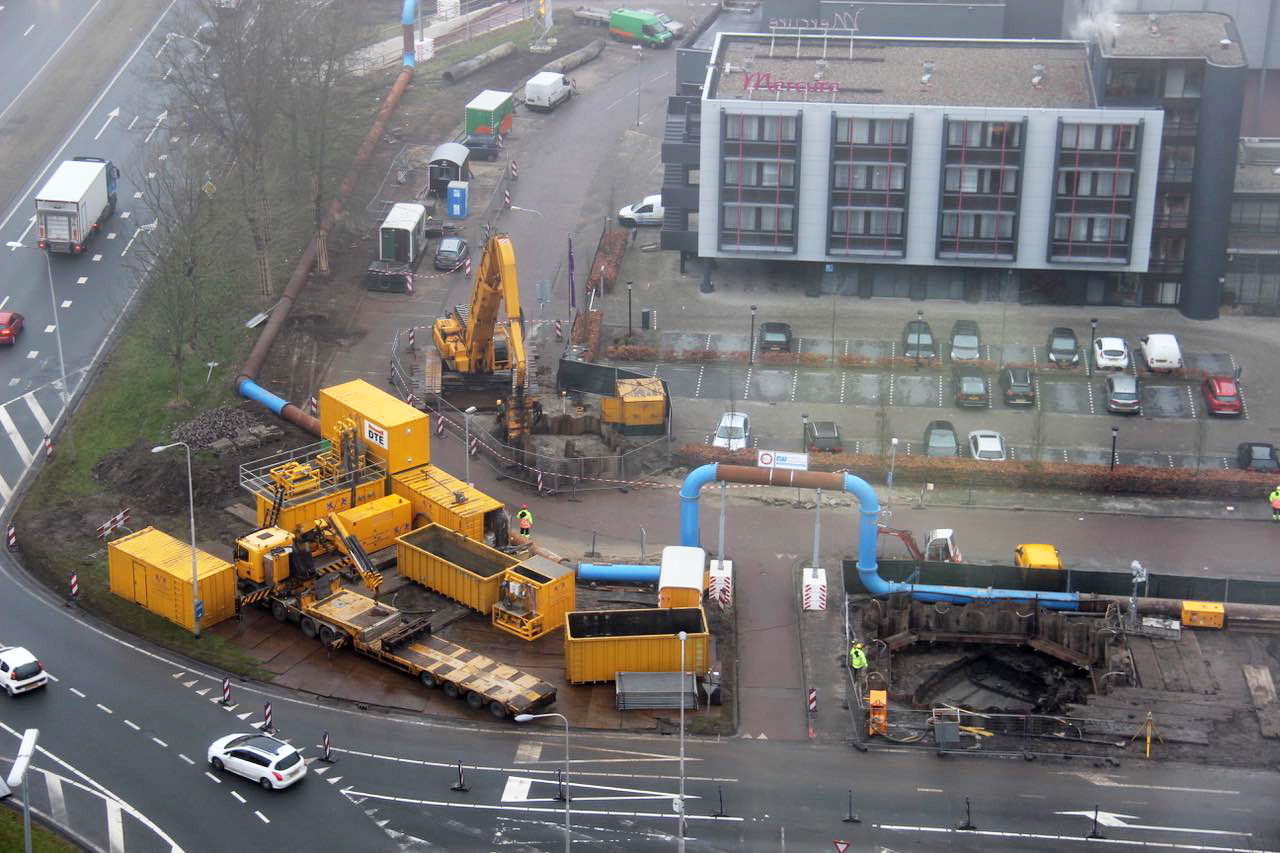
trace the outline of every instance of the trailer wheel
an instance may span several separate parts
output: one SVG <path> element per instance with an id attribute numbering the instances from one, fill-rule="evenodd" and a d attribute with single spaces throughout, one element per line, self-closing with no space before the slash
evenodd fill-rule
<path id="1" fill-rule="evenodd" d="M 452 682 L 446 682 L 443 685 L 443 691 L 445 695 L 452 699 L 457 699 L 460 695 L 460 691 L 457 685 Z"/>
<path id="2" fill-rule="evenodd" d="M 470 707 L 475 710 L 479 710 L 483 708 L 485 703 L 484 697 L 473 691 L 467 694 L 466 699 L 467 702 Z"/>
<path id="3" fill-rule="evenodd" d="M 337 637 L 337 631 L 329 625 L 321 625 L 319 628 L 319 638 L 322 643 L 327 646 L 331 644 Z"/>
<path id="4" fill-rule="evenodd" d="M 434 689 L 439 686 L 439 682 L 433 674 L 424 670 L 419 677 L 421 684 L 428 689 Z"/>
<path id="5" fill-rule="evenodd" d="M 288 611 L 283 602 L 277 601 L 271 602 L 271 611 L 272 615 L 276 621 L 283 622 L 288 621 Z"/>
<path id="6" fill-rule="evenodd" d="M 500 720 L 506 718 L 507 714 L 506 708 L 501 703 L 494 699 L 488 706 L 491 713 L 495 718 Z"/>
<path id="7" fill-rule="evenodd" d="M 303 617 L 300 622 L 301 629 L 304 635 L 312 639 L 316 638 L 318 631 L 318 627 L 315 621 L 309 617 Z"/>

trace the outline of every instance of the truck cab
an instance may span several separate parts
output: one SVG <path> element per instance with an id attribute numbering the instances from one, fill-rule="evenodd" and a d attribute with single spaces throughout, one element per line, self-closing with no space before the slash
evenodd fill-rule
<path id="1" fill-rule="evenodd" d="M 267 527 L 235 540 L 233 559 L 237 578 L 258 585 L 274 586 L 288 580 L 291 575 L 291 559 L 295 551 L 293 534 L 278 527 Z"/>

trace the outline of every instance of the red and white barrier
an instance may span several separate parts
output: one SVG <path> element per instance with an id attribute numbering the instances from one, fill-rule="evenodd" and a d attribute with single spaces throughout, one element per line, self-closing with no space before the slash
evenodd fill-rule
<path id="1" fill-rule="evenodd" d="M 272 715 L 271 704 L 269 703 L 265 703 L 264 712 L 264 722 L 262 726 L 261 731 L 273 734 L 274 730 L 272 719 Z"/>
<path id="2" fill-rule="evenodd" d="M 70 596 L 73 601 L 78 599 L 79 590 L 78 583 L 78 577 L 76 573 L 72 572 L 69 577 L 69 588 Z"/>
<path id="3" fill-rule="evenodd" d="M 563 341 L 562 320 L 557 318 L 554 322 L 554 333 L 557 341 Z"/>
<path id="4" fill-rule="evenodd" d="M 326 730 L 323 735 L 323 751 L 319 760 L 331 764 L 335 762 L 335 760 L 332 756 L 330 736 L 328 731 Z"/>
<path id="5" fill-rule="evenodd" d="M 826 570 L 819 568 L 804 568 L 802 599 L 803 609 L 807 611 L 821 611 L 826 609 L 828 591 Z"/>
<path id="6" fill-rule="evenodd" d="M 416 332 L 415 327 L 411 327 L 408 331 L 408 349 L 413 352 L 416 348 Z"/>
<path id="7" fill-rule="evenodd" d="M 471 273 L 471 261 L 470 257 L 466 257 L 463 262 L 463 268 L 464 276 L 470 277 Z"/>
<path id="8" fill-rule="evenodd" d="M 97 528 L 97 539 L 101 540 L 116 530 L 126 526 L 130 519 L 130 509 L 126 508 Z"/>
<path id="9" fill-rule="evenodd" d="M 469 451 L 469 455 L 474 456 L 478 453 L 478 439 L 475 435 L 470 438 Z"/>
<path id="10" fill-rule="evenodd" d="M 443 414 L 438 414 L 437 418 L 436 429 L 437 436 L 443 436 L 445 432 L 445 419 Z"/>
<path id="11" fill-rule="evenodd" d="M 512 180 L 518 180 L 519 175 L 516 161 L 514 159 L 510 161 L 510 176 Z"/>
<path id="12" fill-rule="evenodd" d="M 49 435 L 45 435 L 43 441 L 43 447 L 46 453 L 46 457 L 51 457 L 53 452 L 53 444 Z"/>
<path id="13" fill-rule="evenodd" d="M 318 403 L 315 396 L 310 396 L 307 406 L 308 415 L 316 416 L 318 413 Z"/>
<path id="14" fill-rule="evenodd" d="M 511 193 L 509 189 L 504 191 L 504 206 L 509 209 L 512 206 Z"/>
<path id="15" fill-rule="evenodd" d="M 808 711 L 811 713 L 816 713 L 817 709 L 817 688 L 809 688 L 807 697 Z"/>
<path id="16" fill-rule="evenodd" d="M 11 523 L 7 525 L 6 534 L 6 541 L 8 549 L 13 549 L 17 547 L 17 542 L 16 529 L 14 524 Z"/>
<path id="17" fill-rule="evenodd" d="M 539 469 L 536 473 L 537 473 L 537 478 L 536 485 L 538 493 L 542 494 L 544 489 L 543 474 Z"/>
<path id="18" fill-rule="evenodd" d="M 224 706 L 230 705 L 231 687 L 230 678 L 224 678 L 222 685 L 222 693 L 221 704 Z"/>
<path id="19" fill-rule="evenodd" d="M 722 566 L 719 560 L 710 560 L 710 579 L 708 589 L 709 598 L 723 608 L 731 606 L 733 602 L 733 561 L 725 560 Z"/>

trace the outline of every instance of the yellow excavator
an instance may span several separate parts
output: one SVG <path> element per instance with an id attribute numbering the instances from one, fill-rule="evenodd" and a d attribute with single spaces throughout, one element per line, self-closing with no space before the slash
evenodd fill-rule
<path id="1" fill-rule="evenodd" d="M 526 394 L 527 368 L 515 254 L 510 238 L 503 233 L 490 237 L 484 248 L 470 305 L 459 305 L 434 323 L 433 332 L 436 354 L 428 352 L 425 374 L 427 390 L 440 393 L 456 405 L 490 408 L 496 400 L 505 439 L 509 444 L 526 435 L 541 416 L 541 406 L 536 399 Z M 500 309 L 504 305 L 506 317 L 500 317 Z"/>

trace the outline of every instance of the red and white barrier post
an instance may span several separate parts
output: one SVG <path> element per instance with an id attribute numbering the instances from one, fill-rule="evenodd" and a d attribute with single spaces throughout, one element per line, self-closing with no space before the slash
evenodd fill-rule
<path id="1" fill-rule="evenodd" d="M 69 597 L 66 605 L 69 607 L 78 602 L 79 589 L 78 584 L 78 578 L 76 572 L 71 572 L 69 576 Z"/>
<path id="2" fill-rule="evenodd" d="M 14 524 L 11 523 L 7 525 L 6 532 L 6 540 L 7 546 L 10 550 L 17 548 L 17 542 L 16 529 Z"/>
<path id="3" fill-rule="evenodd" d="M 563 341 L 562 320 L 558 318 L 554 322 L 554 333 L 557 341 Z"/>
<path id="4" fill-rule="evenodd" d="M 408 347 L 409 351 L 416 351 L 416 331 L 415 327 L 411 327 L 408 331 Z"/>
<path id="5" fill-rule="evenodd" d="M 264 712 L 264 722 L 261 731 L 271 734 L 275 731 L 273 726 L 272 717 L 271 704 L 269 703 L 265 703 Z"/>
<path id="6" fill-rule="evenodd" d="M 309 415 L 316 416 L 318 412 L 318 403 L 315 396 L 311 396 L 306 407 Z"/>
<path id="7" fill-rule="evenodd" d="M 229 677 L 224 677 L 222 684 L 222 697 L 220 703 L 221 705 L 226 706 L 230 705 L 231 689 L 231 683 Z"/>
<path id="8" fill-rule="evenodd" d="M 509 189 L 504 190 L 504 206 L 509 209 L 512 206 L 511 193 Z"/>
<path id="9" fill-rule="evenodd" d="M 511 180 L 518 180 L 519 175 L 517 163 L 513 158 L 510 162 L 510 176 Z"/>
<path id="10" fill-rule="evenodd" d="M 329 732 L 326 730 L 323 735 L 323 752 L 319 760 L 331 764 L 337 760 L 332 757 L 330 737 Z"/>
<path id="11" fill-rule="evenodd" d="M 50 435 L 45 435 L 43 441 L 43 445 L 47 458 L 52 456 L 53 450 L 53 446 Z"/>
<path id="12" fill-rule="evenodd" d="M 470 440 L 469 451 L 469 455 L 475 456 L 478 451 L 478 439 L 476 436 L 472 436 Z"/>
<path id="13" fill-rule="evenodd" d="M 443 413 L 437 415 L 436 432 L 437 436 L 443 436 L 445 432 L 445 419 Z"/>

